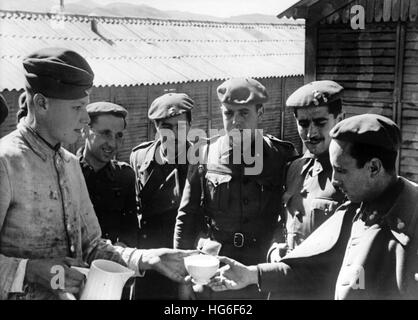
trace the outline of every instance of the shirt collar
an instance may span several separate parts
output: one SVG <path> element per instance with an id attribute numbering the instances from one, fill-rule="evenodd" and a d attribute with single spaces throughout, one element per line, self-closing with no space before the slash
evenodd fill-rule
<path id="1" fill-rule="evenodd" d="M 301 158 L 306 160 L 305 164 L 302 166 L 301 171 L 301 175 L 306 175 L 309 169 L 310 169 L 315 166 L 315 170 L 312 171 L 312 176 L 315 176 L 319 174 L 323 171 L 329 169 L 331 169 L 331 166 L 328 152 L 322 154 L 318 156 L 313 155 L 308 149 L 302 157 Z"/>
<path id="2" fill-rule="evenodd" d="M 96 172 L 94 169 L 88 162 L 85 158 L 83 154 L 84 154 L 84 147 L 85 146 L 81 147 L 77 150 L 77 156 L 79 160 L 81 166 L 83 170 L 84 173 L 86 169 L 87 171 L 91 173 L 96 173 L 105 172 L 106 174 L 111 180 L 114 179 L 114 170 L 116 167 L 114 161 L 110 161 L 103 167 Z"/>
<path id="3" fill-rule="evenodd" d="M 53 157 L 57 153 L 64 161 L 69 162 L 70 160 L 69 156 L 66 155 L 63 148 L 59 144 L 54 147 L 50 144 L 37 132 L 33 128 L 29 127 L 25 121 L 20 121 L 17 126 L 18 130 L 22 136 L 26 141 L 31 149 L 45 162 L 49 157 Z"/>
<path id="4" fill-rule="evenodd" d="M 220 144 L 219 146 L 220 150 L 219 155 L 219 159 L 224 160 L 228 160 L 230 165 L 231 164 L 233 163 L 233 146 L 230 145 L 229 141 L 229 137 L 228 135 L 224 135 L 218 140 Z M 266 137 L 263 137 L 263 150 L 262 155 L 265 159 L 266 158 L 270 157 L 272 151 L 270 147 L 269 149 L 269 144 Z M 254 155 L 255 151 L 254 141 L 251 145 L 251 156 L 262 156 L 260 155 Z M 242 154 L 241 152 L 241 156 L 242 158 Z"/>

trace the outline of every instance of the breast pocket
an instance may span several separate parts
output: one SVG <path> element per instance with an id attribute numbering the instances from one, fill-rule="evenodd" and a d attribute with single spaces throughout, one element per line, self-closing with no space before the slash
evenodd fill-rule
<path id="1" fill-rule="evenodd" d="M 331 216 L 335 211 L 338 206 L 338 202 L 335 201 L 331 199 L 319 198 L 311 200 L 311 218 L 312 232 L 316 229 Z"/>
<path id="2" fill-rule="evenodd" d="M 207 172 L 205 177 L 206 179 L 206 200 L 205 198 L 207 208 L 208 208 L 217 212 L 226 210 L 228 207 L 230 195 L 230 182 L 232 178 L 230 175 L 215 173 Z"/>

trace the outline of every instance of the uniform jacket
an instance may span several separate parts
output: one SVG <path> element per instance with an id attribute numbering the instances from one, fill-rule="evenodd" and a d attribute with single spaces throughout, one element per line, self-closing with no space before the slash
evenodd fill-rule
<path id="1" fill-rule="evenodd" d="M 102 231 L 102 235 L 104 239 L 110 239 L 113 243 L 120 242 L 135 248 L 138 244 L 137 234 L 139 229 L 135 188 L 135 173 L 127 163 L 118 161 L 113 159 L 97 172 L 89 165 L 82 155 L 84 150 L 82 149 L 77 152 L 90 197 Z"/>
<path id="2" fill-rule="evenodd" d="M 332 168 L 327 154 L 316 157 L 308 151 L 302 157 L 293 161 L 288 168 L 286 176 L 285 192 L 283 196 L 283 201 L 286 226 L 286 239 L 283 239 L 291 249 L 298 245 L 304 240 L 318 227 L 332 215 L 339 205 L 343 204 L 345 197 L 341 191 L 335 189 L 331 182 L 332 180 Z"/>
<path id="3" fill-rule="evenodd" d="M 141 252 L 131 249 L 111 246 L 101 239 L 101 231 L 87 190 L 78 159 L 63 148 L 54 151 L 34 133 L 23 121 L 19 124 L 17 129 L 0 140 L 0 299 L 10 298 L 10 289 L 16 274 L 17 267 L 22 259 L 47 259 L 67 256 L 81 259 L 88 263 L 95 259 L 106 258 L 123 264 L 127 263 L 132 269 L 137 266 Z M 46 288 L 27 282 L 26 290 L 20 299 L 55 299 L 54 294 Z"/>
<path id="4" fill-rule="evenodd" d="M 418 284 L 417 280 L 418 264 L 418 226 L 417 222 L 418 212 L 418 185 L 403 178 L 399 178 L 401 190 L 388 211 L 380 220 L 364 229 L 359 236 L 354 235 L 354 226 L 360 225 L 359 215 L 361 211 L 359 205 L 348 202 L 339 207 L 332 217 L 323 224 L 296 249 L 283 258 L 281 262 L 274 264 L 259 264 L 261 286 L 263 290 L 282 293 L 282 297 L 292 298 L 329 299 L 418 299 Z"/>
<path id="5" fill-rule="evenodd" d="M 187 174 L 188 164 L 159 164 L 154 157 L 159 145 L 159 140 L 142 143 L 133 149 L 130 158 L 131 165 L 135 172 L 136 178 L 136 186 L 137 198 L 140 208 L 141 220 L 140 241 L 142 247 L 172 247 L 172 243 L 175 220 L 180 203 L 183 190 Z"/>
<path id="6" fill-rule="evenodd" d="M 227 150 L 223 147 L 225 135 L 211 142 L 208 151 L 208 162 L 204 173 L 204 213 L 200 208 L 202 190 L 198 164 L 190 167 L 177 219 L 175 233 L 175 248 L 195 248 L 198 234 L 205 229 L 204 215 L 212 217 L 215 225 L 214 238 L 223 244 L 220 255 L 226 255 L 248 263 L 256 263 L 265 260 L 265 256 L 272 239 L 273 231 L 277 225 L 277 220 L 280 210 L 280 197 L 283 191 L 283 179 L 285 164 L 297 154 L 292 144 L 278 140 L 271 136 L 265 136 L 263 143 L 263 168 L 260 175 L 244 175 L 244 164 L 227 164 L 222 160 L 231 155 L 231 150 Z"/>

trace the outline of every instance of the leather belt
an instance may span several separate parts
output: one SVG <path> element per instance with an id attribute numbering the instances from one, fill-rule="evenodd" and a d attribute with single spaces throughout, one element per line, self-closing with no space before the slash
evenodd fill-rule
<path id="1" fill-rule="evenodd" d="M 220 241 L 224 244 L 232 244 L 234 247 L 239 248 L 247 248 L 252 247 L 257 245 L 259 241 L 259 237 L 258 237 L 254 234 L 246 232 L 242 232 L 238 231 L 234 232 L 222 231 L 215 231 L 214 234 L 216 240 Z"/>

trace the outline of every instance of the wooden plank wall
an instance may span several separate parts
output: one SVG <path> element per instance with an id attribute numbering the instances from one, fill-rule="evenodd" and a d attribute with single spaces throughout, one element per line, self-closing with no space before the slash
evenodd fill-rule
<path id="1" fill-rule="evenodd" d="M 402 104 L 402 128 L 403 146 L 401 154 L 401 173 L 408 178 L 414 181 L 418 181 L 418 23 L 408 23 L 406 30 L 406 38 L 404 58 L 403 84 L 401 106 Z"/>
<path id="2" fill-rule="evenodd" d="M 318 80 L 330 79 L 338 82 L 345 87 L 344 102 L 344 108 L 347 116 L 366 113 L 375 113 L 384 115 L 392 119 L 396 119 L 402 130 L 403 144 L 400 154 L 400 174 L 418 183 L 418 58 L 418 27 L 416 22 L 407 23 L 404 45 L 401 34 L 404 22 L 385 21 L 383 9 L 381 22 L 368 22 L 364 30 L 352 30 L 347 18 L 338 23 L 328 24 L 318 24 L 318 30 L 316 74 Z M 398 82 L 395 78 L 400 75 Z"/>
<path id="3" fill-rule="evenodd" d="M 126 87 L 93 87 L 90 102 L 101 101 L 110 101 L 124 106 L 128 111 L 128 128 L 125 134 L 124 143 L 117 157 L 123 161 L 128 161 L 131 149 L 140 143 L 155 139 L 155 126 L 148 120 L 147 114 L 149 106 L 155 98 L 167 92 L 173 91 L 178 92 L 184 92 L 190 95 L 195 101 L 195 107 L 192 113 L 193 122 L 192 127 L 201 128 L 207 132 L 208 128 L 223 128 L 216 89 L 223 81 L 209 81 L 178 84 Z M 281 122 L 283 103 L 291 93 L 303 84 L 303 76 L 298 77 L 280 78 L 258 79 L 267 89 L 270 95 L 270 100 L 265 106 L 262 127 L 267 133 L 280 137 L 282 129 Z M 2 91 L 11 109 L 8 119 L 0 126 L 0 138 L 15 129 L 15 116 L 18 106 L 18 98 L 21 91 Z M 292 115 L 286 111 L 285 116 L 285 122 L 284 135 L 286 139 L 292 141 L 301 150 L 300 140 L 297 134 L 296 126 Z M 81 137 L 74 145 L 64 146 L 74 153 L 83 143 Z M 281 92 L 283 84 L 285 93 Z"/>
<path id="4" fill-rule="evenodd" d="M 377 113 L 392 117 L 392 108 L 395 76 L 396 36 L 396 25 L 391 23 L 383 24 L 374 23 L 368 24 L 366 30 L 352 30 L 348 24 L 326 25 L 320 25 L 318 31 L 317 80 L 335 80 L 345 88 L 344 97 L 344 109 L 347 116 L 365 113 Z"/>

